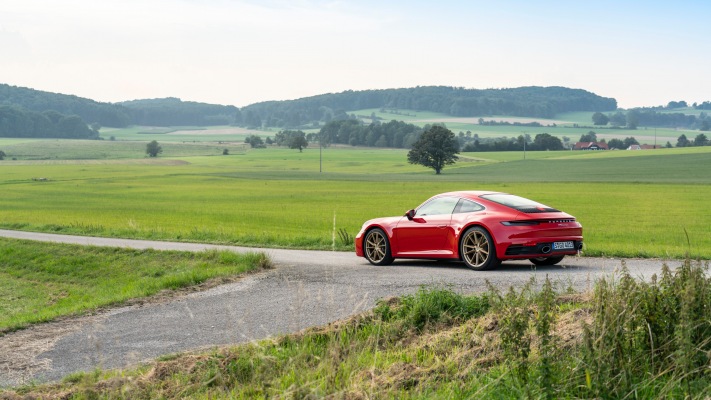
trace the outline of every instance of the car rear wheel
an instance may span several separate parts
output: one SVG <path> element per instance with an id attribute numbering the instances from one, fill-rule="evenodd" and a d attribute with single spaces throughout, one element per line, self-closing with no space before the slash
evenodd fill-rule
<path id="1" fill-rule="evenodd" d="M 465 232 L 460 242 L 460 255 L 466 266 L 475 270 L 488 270 L 500 264 L 500 260 L 497 258 L 494 244 L 492 238 L 486 230 L 480 227 L 472 227 Z"/>
<path id="2" fill-rule="evenodd" d="M 532 263 L 538 266 L 547 266 L 554 265 L 558 263 L 563 260 L 565 256 L 561 256 L 543 257 L 529 259 Z"/>
<path id="3" fill-rule="evenodd" d="M 388 239 L 384 231 L 378 228 L 376 228 L 369 231 L 364 238 L 363 251 L 365 257 L 372 265 L 387 265 L 392 263 L 393 259 Z"/>

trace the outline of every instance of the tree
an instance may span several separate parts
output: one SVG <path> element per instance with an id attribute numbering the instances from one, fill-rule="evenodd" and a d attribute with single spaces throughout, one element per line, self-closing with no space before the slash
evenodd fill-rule
<path id="1" fill-rule="evenodd" d="M 581 135 L 579 142 L 597 142 L 597 139 L 596 134 L 594 131 L 590 131 L 586 134 Z"/>
<path id="2" fill-rule="evenodd" d="M 608 124 L 609 120 L 609 118 L 604 114 L 600 112 L 597 112 L 592 115 L 592 120 L 594 124 L 595 125 L 599 125 L 603 126 Z"/>
<path id="3" fill-rule="evenodd" d="M 705 146 L 709 144 L 709 141 L 706 135 L 704 134 L 700 134 L 698 135 L 697 135 L 694 141 L 694 146 Z"/>
<path id="4" fill-rule="evenodd" d="M 146 152 L 149 156 L 150 157 L 156 157 L 163 151 L 162 148 L 156 140 L 152 140 L 154 141 L 149 142 L 146 147 Z"/>
<path id="5" fill-rule="evenodd" d="M 639 112 L 635 110 L 632 110 L 627 113 L 626 118 L 626 124 L 628 129 L 636 129 L 639 125 Z"/>
<path id="6" fill-rule="evenodd" d="M 624 139 L 623 142 L 625 148 L 628 148 L 633 145 L 639 145 L 639 142 L 633 137 L 628 137 Z"/>
<path id="7" fill-rule="evenodd" d="M 2 160 L 6 157 L 6 153 L 4 153 L 1 149 L 0 152 L 0 160 Z"/>
<path id="8" fill-rule="evenodd" d="M 685 134 L 683 134 L 679 136 L 677 142 L 676 147 L 687 147 L 691 145 L 690 141 L 688 139 Z"/>
<path id="9" fill-rule="evenodd" d="M 289 142 L 289 148 L 294 149 L 298 149 L 301 153 L 304 147 L 305 149 L 308 145 L 308 141 L 306 140 L 304 132 L 300 131 L 297 131 L 297 133 L 292 135 L 292 136 Z"/>
<path id="10" fill-rule="evenodd" d="M 453 165 L 458 158 L 456 155 L 459 151 L 459 145 L 455 135 L 453 132 L 439 125 L 434 125 L 422 133 L 418 140 L 414 143 L 412 148 L 408 153 L 408 162 L 412 164 L 418 164 L 435 170 L 436 174 L 440 174 L 445 165 Z"/>
<path id="11" fill-rule="evenodd" d="M 260 136 L 256 135 L 248 135 L 244 142 L 250 144 L 251 148 L 266 148 L 266 146 Z"/>
<path id="12" fill-rule="evenodd" d="M 534 148 L 538 150 L 563 150 L 563 145 L 560 139 L 547 133 L 537 134 L 534 140 Z"/>
<path id="13" fill-rule="evenodd" d="M 618 126 L 616 127 L 625 126 L 627 122 L 627 118 L 625 114 L 619 111 L 618 112 L 614 114 L 610 117 L 609 122 L 612 126 Z"/>
<path id="14" fill-rule="evenodd" d="M 623 150 L 626 148 L 622 140 L 616 138 L 612 138 L 608 143 L 608 148 L 611 149 L 616 149 Z"/>

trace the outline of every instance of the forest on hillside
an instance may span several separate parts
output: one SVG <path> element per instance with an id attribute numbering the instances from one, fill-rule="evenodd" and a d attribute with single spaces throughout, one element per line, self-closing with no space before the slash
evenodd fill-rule
<path id="1" fill-rule="evenodd" d="M 33 137 L 69 137 L 84 138 L 83 136 L 64 133 L 57 133 L 57 129 L 49 129 L 47 122 L 41 115 L 49 112 L 54 119 L 70 117 L 74 120 L 78 118 L 86 125 L 96 127 L 114 127 L 119 128 L 132 125 L 167 126 L 207 126 L 236 124 L 240 122 L 238 107 L 184 101 L 174 98 L 138 100 L 115 103 L 104 103 L 76 96 L 47 92 L 26 88 L 0 84 L 0 126 L 0 136 Z"/>
<path id="2" fill-rule="evenodd" d="M 584 90 L 559 87 L 526 87 L 507 89 L 470 89 L 441 86 L 424 86 L 412 88 L 356 91 L 348 91 L 332 94 L 326 94 L 289 101 L 274 101 L 252 104 L 241 109 L 241 124 L 248 127 L 300 127 L 342 119 L 347 111 L 372 108 L 390 108 L 437 112 L 459 117 L 489 115 L 503 115 L 529 117 L 552 118 L 559 113 L 575 111 L 613 111 L 617 109 L 616 99 L 602 97 Z"/>
<path id="3" fill-rule="evenodd" d="M 559 113 L 579 111 L 595 111 L 593 123 L 597 126 L 625 127 L 633 130 L 640 126 L 678 127 L 689 129 L 710 130 L 711 119 L 703 110 L 698 116 L 682 112 L 690 106 L 682 101 L 671 102 L 665 107 L 618 110 L 616 99 L 602 97 L 584 90 L 561 87 L 525 87 L 505 89 L 471 89 L 441 86 L 427 86 L 398 89 L 351 91 L 325 94 L 293 100 L 261 102 L 239 108 L 234 106 L 202 103 L 172 98 L 134 100 L 117 103 L 104 103 L 80 97 L 0 84 L 0 137 L 98 138 L 98 130 L 102 127 L 125 127 L 131 125 L 162 126 L 203 126 L 234 125 L 252 128 L 308 129 L 325 127 L 329 122 L 356 119 L 352 111 L 366 109 L 395 109 L 436 112 L 458 117 L 503 115 L 542 118 L 553 118 Z M 378 142 L 388 141 L 388 146 L 400 147 L 406 144 L 405 136 L 412 133 L 394 135 L 379 133 L 374 131 L 349 135 L 348 141 L 371 145 Z M 693 109 L 704 110 L 711 108 L 711 102 L 693 103 Z"/>

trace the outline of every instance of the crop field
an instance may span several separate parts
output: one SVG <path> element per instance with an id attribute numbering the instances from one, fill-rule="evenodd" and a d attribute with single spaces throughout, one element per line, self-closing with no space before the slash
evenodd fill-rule
<path id="1" fill-rule="evenodd" d="M 156 140 L 160 142 L 237 142 L 235 141 L 243 142 L 247 136 L 254 134 L 264 137 L 274 135 L 279 129 L 263 130 L 254 130 L 236 127 L 228 126 L 196 127 L 163 127 L 134 126 L 126 128 L 101 128 L 100 133 L 101 137 L 108 140 L 112 137 L 116 140 L 147 141 Z"/>
<path id="2" fill-rule="evenodd" d="M 528 152 L 525 161 L 522 153 L 468 153 L 438 176 L 430 170 L 406 163 L 406 151 L 331 147 L 323 150 L 322 173 L 319 173 L 319 149 L 306 149 L 302 152 L 279 148 L 249 150 L 236 155 L 179 157 L 160 157 L 148 164 L 144 158 L 117 163 L 90 163 L 75 161 L 0 161 L 0 224 L 2 228 L 104 236 L 225 243 L 256 246 L 350 250 L 352 245 L 334 239 L 336 230 L 343 229 L 353 237 L 365 220 L 379 216 L 401 215 L 434 194 L 450 190 L 481 189 L 515 193 L 564 210 L 577 217 L 585 227 L 586 254 L 627 257 L 681 257 L 689 251 L 692 257 L 711 258 L 711 216 L 700 207 L 711 199 L 711 148 L 676 149 L 634 152 Z M 69 147 L 82 145 L 76 141 L 66 141 Z"/>
<path id="3" fill-rule="evenodd" d="M 7 155 L 5 162 L 16 160 L 101 160 L 124 159 L 138 159 L 147 157 L 145 141 L 75 140 L 42 139 L 12 140 L 0 139 L 0 147 Z M 244 144 L 243 140 L 217 143 L 197 142 L 165 142 L 161 140 L 159 142 L 163 150 L 162 156 L 176 157 L 200 155 L 208 156 L 213 155 L 222 155 L 225 148 L 231 154 L 245 153 L 248 146 Z"/>

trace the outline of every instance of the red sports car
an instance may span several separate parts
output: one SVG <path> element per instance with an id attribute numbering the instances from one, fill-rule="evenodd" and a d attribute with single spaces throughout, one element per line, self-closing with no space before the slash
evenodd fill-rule
<path id="1" fill-rule="evenodd" d="M 355 241 L 356 254 L 365 258 L 374 265 L 388 265 L 396 258 L 445 259 L 462 260 L 470 269 L 485 270 L 499 265 L 502 260 L 519 259 L 528 259 L 536 265 L 552 265 L 558 263 L 567 255 L 575 255 L 583 247 L 582 226 L 571 215 L 531 200 L 510 194 L 484 191 L 461 191 L 439 194 L 429 199 L 416 209 L 407 211 L 404 216 L 380 218 L 365 222 Z"/>

